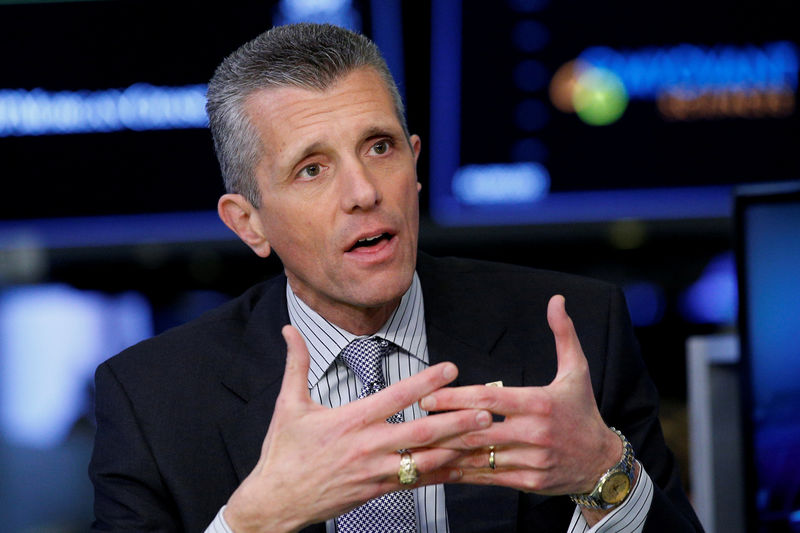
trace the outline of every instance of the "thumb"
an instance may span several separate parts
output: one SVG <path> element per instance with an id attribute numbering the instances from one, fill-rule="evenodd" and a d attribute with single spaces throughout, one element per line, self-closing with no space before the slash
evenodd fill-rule
<path id="1" fill-rule="evenodd" d="M 547 311 L 547 318 L 549 326 L 554 335 L 558 364 L 557 379 L 566 375 L 577 369 L 587 365 L 574 325 L 565 308 L 565 298 L 561 295 L 555 295 L 549 300 Z"/>
<path id="2" fill-rule="evenodd" d="M 282 334 L 287 346 L 286 364 L 281 387 L 267 432 L 262 444 L 262 451 L 256 469 L 263 468 L 264 461 L 267 461 L 268 453 L 275 436 L 281 432 L 280 428 L 283 420 L 296 417 L 297 408 L 302 406 L 302 402 L 311 402 L 307 384 L 310 361 L 309 352 L 303 339 L 297 329 L 290 325 L 282 327 Z"/>
<path id="3" fill-rule="evenodd" d="M 285 325 L 281 331 L 287 346 L 286 364 L 281 389 L 280 395 L 285 398 L 287 397 L 294 400 L 304 400 L 309 399 L 308 386 L 308 375 L 310 362 L 310 358 L 308 350 L 304 340 L 298 330 L 294 327 L 290 325 Z"/>

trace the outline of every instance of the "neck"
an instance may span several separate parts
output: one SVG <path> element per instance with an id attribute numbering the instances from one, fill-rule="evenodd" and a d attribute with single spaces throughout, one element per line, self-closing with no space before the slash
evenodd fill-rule
<path id="1" fill-rule="evenodd" d="M 388 302 L 374 306 L 359 306 L 341 302 L 331 302 L 311 297 L 302 291 L 302 286 L 298 287 L 292 284 L 290 279 L 290 288 L 294 295 L 306 305 L 323 318 L 332 324 L 356 336 L 373 335 L 388 321 L 392 314 L 398 307 L 402 299 L 402 295 Z"/>
<path id="2" fill-rule="evenodd" d="M 324 313 L 319 310 L 315 309 L 319 314 L 335 325 L 357 336 L 370 335 L 375 333 L 388 321 L 392 314 L 399 305 L 400 299 L 397 300 L 383 306 L 375 308 L 340 308 L 328 313 Z"/>

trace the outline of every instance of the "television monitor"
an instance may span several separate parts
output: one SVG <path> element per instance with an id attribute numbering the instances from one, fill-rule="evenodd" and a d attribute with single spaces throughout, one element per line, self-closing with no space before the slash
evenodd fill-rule
<path id="1" fill-rule="evenodd" d="M 742 345 L 741 357 L 743 401 L 743 425 L 748 521 L 748 531 L 763 533 L 782 532 L 800 532 L 800 397 L 800 344 L 797 339 L 800 328 L 800 183 L 774 188 L 748 188 L 737 193 L 735 213 L 740 300 L 739 328 Z"/>
<path id="2" fill-rule="evenodd" d="M 0 150 L 3 156 L 4 208 L 0 216 L 0 244 L 22 220 L 65 245 L 132 240 L 131 230 L 146 238 L 170 240 L 230 237 L 212 212 L 222 188 L 202 109 L 204 85 L 222 57 L 272 24 L 323 16 L 361 30 L 379 43 L 407 101 L 413 129 L 423 135 L 424 146 L 420 169 L 423 214 L 444 225 L 527 224 L 637 218 L 725 217 L 729 214 L 731 185 L 744 182 L 789 179 L 800 174 L 800 159 L 793 156 L 798 129 L 797 93 L 800 56 L 791 0 L 750 1 L 680 0 L 656 5 L 628 0 L 613 2 L 529 0 L 478 1 L 438 0 L 423 4 L 393 0 L 241 0 L 207 10 L 183 3 L 100 0 L 89 2 L 0 2 L 0 45 L 9 50 L 0 77 Z M 117 223 L 119 215 L 139 217 Z"/>
<path id="3" fill-rule="evenodd" d="M 341 0 L 314 2 L 299 0 L 246 0 L 218 3 L 211 9 L 193 3 L 111 0 L 81 2 L 32 0 L 23 2 L 0 2 L 0 47 L 7 51 L 0 77 L 0 153 L 3 163 L 3 208 L 0 214 L 0 248 L 96 246 L 145 242 L 165 242 L 233 239 L 233 234 L 216 218 L 216 201 L 224 190 L 207 125 L 205 107 L 207 83 L 221 59 L 274 24 L 304 20 L 326 21 L 380 35 L 377 39 L 392 53 L 399 49 L 391 6 L 398 10 L 398 0 L 384 1 Z"/>
<path id="4" fill-rule="evenodd" d="M 798 41 L 792 0 L 753 1 L 683 0 L 656 3 L 624 0 L 618 2 L 523 0 L 493 2 L 438 0 L 432 2 L 430 138 L 430 213 L 442 225 L 466 225 L 598 222 L 628 218 L 650 220 L 729 217 L 733 186 L 748 182 L 791 180 L 800 175 L 800 160 L 795 155 L 798 138 Z"/>

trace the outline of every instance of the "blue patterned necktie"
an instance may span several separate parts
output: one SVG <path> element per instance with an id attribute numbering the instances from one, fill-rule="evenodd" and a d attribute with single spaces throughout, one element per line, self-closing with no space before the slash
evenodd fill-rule
<path id="1" fill-rule="evenodd" d="M 343 533 L 416 533 L 416 516 L 412 490 L 400 490 L 373 499 L 336 519 L 337 531 Z M 355 339 L 345 347 L 340 356 L 347 365 L 359 378 L 363 385 L 358 397 L 362 398 L 375 393 L 387 387 L 381 367 L 381 358 L 387 351 L 388 341 L 374 337 Z M 404 421 L 402 410 L 386 420 L 390 423 L 400 423 Z"/>

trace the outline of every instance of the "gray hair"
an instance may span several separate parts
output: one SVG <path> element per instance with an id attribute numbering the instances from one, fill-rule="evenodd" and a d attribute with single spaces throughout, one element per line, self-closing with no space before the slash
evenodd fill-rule
<path id="1" fill-rule="evenodd" d="M 377 46 L 366 37 L 343 28 L 327 24 L 302 23 L 272 28 L 241 46 L 220 64 L 209 83 L 206 108 L 215 149 L 227 192 L 242 194 L 254 207 L 260 207 L 260 193 L 255 177 L 255 169 L 262 156 L 261 141 L 257 131 L 249 119 L 245 110 L 246 99 L 256 91 L 269 88 L 292 87 L 323 91 L 354 70 L 365 67 L 373 68 L 382 78 L 393 99 L 396 114 L 408 138 L 408 132 L 403 103 L 393 78 Z"/>

